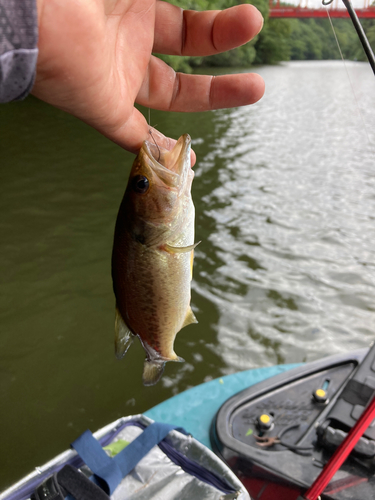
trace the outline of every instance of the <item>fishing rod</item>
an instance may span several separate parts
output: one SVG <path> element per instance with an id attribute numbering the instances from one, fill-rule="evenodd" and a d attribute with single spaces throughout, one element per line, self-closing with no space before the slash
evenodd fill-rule
<path id="1" fill-rule="evenodd" d="M 361 43 L 363 48 L 365 52 L 371 67 L 375 75 L 375 57 L 362 26 L 350 0 L 342 0 L 348 12 Z M 333 2 L 333 0 L 322 0 L 322 4 L 326 6 Z"/>
<path id="2" fill-rule="evenodd" d="M 343 0 L 344 5 L 347 9 L 360 40 L 369 62 L 375 75 L 375 57 L 362 26 L 356 13 L 350 0 Z"/>
<path id="3" fill-rule="evenodd" d="M 297 500 L 315 500 L 319 499 L 325 488 L 344 462 L 359 440 L 374 419 L 375 417 L 375 395 L 369 404 L 355 424 L 351 429 L 344 440 L 323 468 L 321 472 L 314 482 L 304 495 L 297 498 Z"/>

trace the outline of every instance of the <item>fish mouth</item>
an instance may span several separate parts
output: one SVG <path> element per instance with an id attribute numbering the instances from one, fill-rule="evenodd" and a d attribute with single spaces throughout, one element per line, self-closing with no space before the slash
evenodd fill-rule
<path id="1" fill-rule="evenodd" d="M 190 153 L 191 147 L 191 137 L 187 134 L 183 134 L 178 140 L 172 150 L 170 151 L 160 147 L 155 143 L 149 141 L 145 141 L 142 148 L 150 161 L 149 164 L 155 174 L 166 184 L 170 187 L 179 187 L 184 185 L 191 167 Z"/>

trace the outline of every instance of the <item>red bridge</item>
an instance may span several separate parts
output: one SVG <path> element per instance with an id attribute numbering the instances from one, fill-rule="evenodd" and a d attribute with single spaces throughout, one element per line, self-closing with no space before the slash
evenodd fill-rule
<path id="1" fill-rule="evenodd" d="M 299 5 L 284 4 L 283 2 L 280 6 L 280 0 L 269 0 L 269 17 L 274 18 L 327 18 L 327 8 L 329 11 L 330 18 L 349 18 L 349 15 L 344 5 L 340 1 L 340 8 L 338 8 L 338 0 L 334 0 L 329 6 L 323 6 L 320 1 L 320 8 L 312 8 L 308 6 L 308 0 L 300 0 Z M 358 18 L 375 18 L 375 5 L 370 6 L 369 4 L 370 0 L 364 0 L 364 4 L 362 8 L 355 8 Z"/>

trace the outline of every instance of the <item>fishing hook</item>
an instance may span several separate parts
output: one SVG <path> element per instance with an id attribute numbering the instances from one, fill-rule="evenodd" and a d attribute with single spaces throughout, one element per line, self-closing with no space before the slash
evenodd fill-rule
<path id="1" fill-rule="evenodd" d="M 159 162 L 161 154 L 160 148 L 159 147 L 152 133 L 151 129 L 149 129 L 149 133 L 158 150 L 158 159 L 157 161 Z"/>

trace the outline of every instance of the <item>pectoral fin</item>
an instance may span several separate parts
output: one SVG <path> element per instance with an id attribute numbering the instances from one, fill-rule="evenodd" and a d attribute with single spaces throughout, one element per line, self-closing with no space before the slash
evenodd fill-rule
<path id="1" fill-rule="evenodd" d="M 133 341 L 133 335 L 132 333 L 125 323 L 117 307 L 116 306 L 115 325 L 115 354 L 118 359 L 122 359 L 125 355 L 130 346 Z"/>
<path id="2" fill-rule="evenodd" d="M 172 254 L 185 253 L 191 252 L 200 242 L 200 241 L 196 243 L 195 244 L 184 247 L 177 247 L 167 244 L 164 245 L 165 250 Z"/>
<path id="3" fill-rule="evenodd" d="M 189 307 L 183 324 L 182 327 L 182 328 L 190 324 L 194 323 L 198 323 L 198 322 L 191 308 L 192 307 Z"/>

